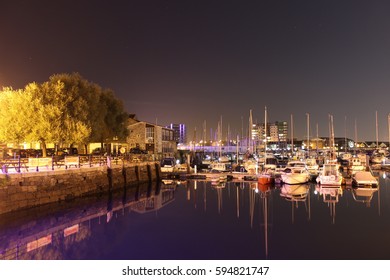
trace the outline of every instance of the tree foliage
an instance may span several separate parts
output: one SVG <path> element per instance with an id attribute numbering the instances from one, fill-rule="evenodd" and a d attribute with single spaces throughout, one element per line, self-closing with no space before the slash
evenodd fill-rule
<path id="1" fill-rule="evenodd" d="M 26 141 L 32 142 L 37 141 L 42 142 L 43 149 L 47 143 L 53 143 L 59 146 L 67 145 L 84 144 L 91 142 L 99 142 L 104 143 L 116 137 L 123 140 L 127 135 L 126 123 L 127 114 L 124 110 L 122 101 L 117 99 L 111 90 L 103 89 L 98 85 L 83 78 L 77 73 L 70 74 L 56 74 L 50 77 L 48 81 L 41 84 L 31 83 L 21 90 L 14 90 L 10 88 L 4 88 L 0 93 L 0 136 L 0 142 L 20 143 Z"/>

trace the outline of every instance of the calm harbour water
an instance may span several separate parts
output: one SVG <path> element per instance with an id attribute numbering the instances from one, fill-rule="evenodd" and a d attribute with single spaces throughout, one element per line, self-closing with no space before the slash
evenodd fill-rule
<path id="1" fill-rule="evenodd" d="M 257 183 L 243 182 L 229 182 L 222 186 L 213 186 L 211 182 L 199 181 L 174 182 L 170 184 L 156 183 L 131 187 L 104 197 L 83 199 L 0 217 L 0 259 L 26 259 L 123 260 L 174 259 L 186 260 L 221 259 L 245 260 L 268 259 L 272 260 L 345 259 L 390 259 L 390 178 L 381 172 L 379 190 L 374 193 L 369 203 L 366 198 L 359 197 L 349 186 L 338 189 L 322 189 L 315 184 L 299 186 L 278 186 L 268 189 L 259 187 Z"/>

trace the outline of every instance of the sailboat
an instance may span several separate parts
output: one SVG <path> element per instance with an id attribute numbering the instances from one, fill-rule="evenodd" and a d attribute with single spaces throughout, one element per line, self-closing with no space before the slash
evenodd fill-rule
<path id="1" fill-rule="evenodd" d="M 266 168 L 266 165 L 263 165 L 263 170 L 257 175 L 258 181 L 259 184 L 266 185 L 270 185 L 275 183 L 275 175 L 276 165 L 275 168 Z M 265 113 L 264 132 L 264 157 L 266 160 L 267 150 L 267 107 L 265 107 Z M 266 162 L 263 163 L 266 164 Z"/>
<path id="2" fill-rule="evenodd" d="M 333 115 L 329 115 L 330 127 L 330 136 L 329 140 L 331 141 L 330 145 L 331 149 L 331 158 L 327 160 L 328 161 L 324 163 L 322 168 L 317 178 L 316 177 L 316 182 L 320 184 L 320 185 L 331 186 L 341 186 L 344 181 L 343 177 L 339 169 L 340 167 L 338 163 L 336 161 L 334 157 L 335 153 L 334 144 L 334 138 L 333 119 Z"/>

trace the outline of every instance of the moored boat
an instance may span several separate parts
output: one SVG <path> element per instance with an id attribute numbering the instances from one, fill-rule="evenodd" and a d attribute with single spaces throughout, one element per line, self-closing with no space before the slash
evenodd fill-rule
<path id="1" fill-rule="evenodd" d="M 374 177 L 370 171 L 357 171 L 352 177 L 352 185 L 355 187 L 362 187 L 377 188 L 378 186 L 378 180 Z"/>
<path id="2" fill-rule="evenodd" d="M 288 162 L 286 167 L 281 174 L 281 179 L 283 183 L 288 184 L 304 184 L 310 181 L 310 175 L 307 169 L 307 167 L 305 163 L 297 160 L 292 161 Z"/>
<path id="3" fill-rule="evenodd" d="M 321 169 L 319 174 L 316 180 L 318 184 L 329 186 L 341 186 L 343 183 L 343 177 L 340 171 L 339 170 L 339 166 L 337 163 L 329 162 L 330 163 L 325 163 Z"/>

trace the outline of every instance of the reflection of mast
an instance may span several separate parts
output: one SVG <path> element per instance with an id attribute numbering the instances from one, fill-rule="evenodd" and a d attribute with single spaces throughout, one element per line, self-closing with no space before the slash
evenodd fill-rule
<path id="1" fill-rule="evenodd" d="M 207 184 L 203 184 L 203 194 L 204 206 L 204 210 L 206 213 L 207 205 L 207 193 L 206 195 L 207 189 Z"/>
<path id="2" fill-rule="evenodd" d="M 256 182 L 250 184 L 249 199 L 249 211 L 251 226 L 252 229 L 253 227 L 254 210 L 255 208 L 255 196 L 257 192 L 258 194 L 258 183 Z"/>
<path id="3" fill-rule="evenodd" d="M 380 187 L 378 183 L 378 214 L 380 217 Z M 378 180 L 379 182 L 379 179 Z"/>
<path id="4" fill-rule="evenodd" d="M 196 210 L 197 207 L 197 182 L 195 179 L 194 184 L 194 206 Z"/>
<path id="5" fill-rule="evenodd" d="M 189 183 L 187 186 L 187 200 L 190 201 L 191 197 L 191 189 Z"/>
<path id="6" fill-rule="evenodd" d="M 237 184 L 236 193 L 236 202 L 237 214 L 237 218 L 239 218 L 240 214 L 239 208 L 240 209 L 239 197 L 240 199 L 239 194 L 239 186 L 243 184 L 243 182 L 240 182 L 238 186 Z"/>
<path id="7" fill-rule="evenodd" d="M 339 195 L 342 195 L 342 188 L 340 187 L 324 187 L 320 186 L 319 191 L 320 195 L 322 195 L 323 199 L 323 200 L 328 206 L 330 210 L 330 214 L 332 219 L 332 224 L 335 224 L 336 212 L 336 203 L 338 203 L 339 199 Z"/>
<path id="8" fill-rule="evenodd" d="M 222 207 L 222 190 L 224 187 L 224 185 L 218 185 L 214 187 L 216 189 L 217 193 L 218 210 L 218 213 L 221 213 Z"/>
<path id="9" fill-rule="evenodd" d="M 265 253 L 267 260 L 268 258 L 268 201 L 270 193 L 270 190 L 269 186 L 260 185 L 260 190 L 261 191 L 260 195 L 262 203 L 263 216 L 264 224 L 264 233 L 265 249 Z"/>
<path id="10" fill-rule="evenodd" d="M 310 187 L 309 186 L 305 184 L 300 184 L 302 185 L 283 185 L 282 189 L 281 190 L 280 196 L 284 197 L 286 200 L 291 202 L 291 214 L 292 224 L 294 224 L 295 220 L 295 208 L 298 208 L 299 204 L 299 202 L 303 202 L 305 205 L 306 212 L 308 213 L 308 220 L 310 221 L 311 217 L 310 202 L 310 198 L 308 204 L 307 201 L 308 197 L 310 197 Z"/>

